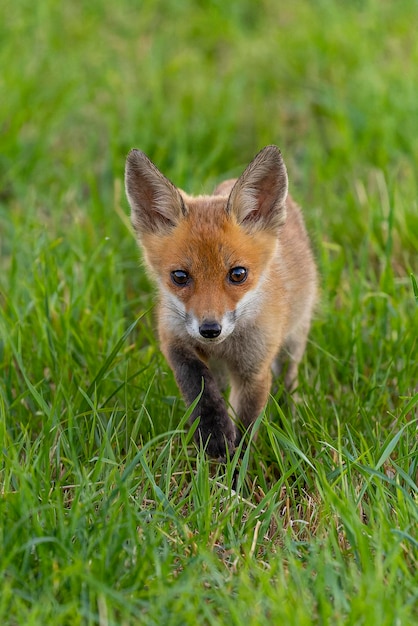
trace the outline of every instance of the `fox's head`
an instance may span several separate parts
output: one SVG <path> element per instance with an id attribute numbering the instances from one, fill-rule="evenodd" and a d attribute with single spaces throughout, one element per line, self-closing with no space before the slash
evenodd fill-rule
<path id="1" fill-rule="evenodd" d="M 274 146 L 268 146 L 261 151 L 248 166 L 238 180 L 222 183 L 212 196 L 191 197 L 175 187 L 142 152 L 133 149 L 128 155 L 125 174 L 126 190 L 131 209 L 132 222 L 144 254 L 144 258 L 159 287 L 163 310 L 163 323 L 181 338 L 185 330 L 199 343 L 219 343 L 229 336 L 242 321 L 256 318 L 262 306 L 262 295 L 271 276 L 273 259 L 277 260 L 278 232 L 286 219 L 287 173 L 280 151 Z"/>

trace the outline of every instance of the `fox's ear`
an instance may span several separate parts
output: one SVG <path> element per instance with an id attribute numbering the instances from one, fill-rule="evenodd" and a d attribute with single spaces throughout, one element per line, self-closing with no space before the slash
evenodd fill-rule
<path id="1" fill-rule="evenodd" d="M 280 151 L 276 146 L 272 145 L 266 147 L 258 153 L 234 185 L 228 200 L 227 209 L 228 213 L 235 216 L 238 222 L 251 231 L 266 229 L 277 229 L 286 220 L 286 208 L 285 203 L 288 190 L 288 180 L 286 168 Z"/>
<path id="2" fill-rule="evenodd" d="M 171 230 L 186 213 L 186 208 L 178 190 L 158 169 L 143 152 L 133 149 L 128 153 L 125 170 L 125 185 L 127 197 L 131 208 L 131 218 L 135 231 L 140 235 L 144 233 L 167 231 Z"/>

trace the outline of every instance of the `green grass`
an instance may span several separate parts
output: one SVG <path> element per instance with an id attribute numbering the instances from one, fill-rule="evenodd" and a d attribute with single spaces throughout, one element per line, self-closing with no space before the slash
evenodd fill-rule
<path id="1" fill-rule="evenodd" d="M 7 625 L 97 625 L 294 624 L 412 625 L 418 621 L 418 305 L 418 219 L 417 2 L 370 1 L 346 3 L 328 0 L 287 3 L 172 0 L 60 3 L 55 0 L 3 2 L 0 56 L 0 448 L 0 623 Z M 258 439 L 240 462 L 232 458 L 224 468 L 213 465 L 193 445 L 184 405 L 153 333 L 153 290 L 140 265 L 137 248 L 128 226 L 123 180 L 124 157 L 130 147 L 142 148 L 175 183 L 192 192 L 210 191 L 220 179 L 239 173 L 259 149 L 270 142 L 281 146 L 288 167 L 293 195 L 303 206 L 321 272 L 321 298 L 301 372 L 300 402 L 291 410 L 273 397 L 257 425 Z M 230 489 L 234 474 L 238 476 L 236 493 Z"/>

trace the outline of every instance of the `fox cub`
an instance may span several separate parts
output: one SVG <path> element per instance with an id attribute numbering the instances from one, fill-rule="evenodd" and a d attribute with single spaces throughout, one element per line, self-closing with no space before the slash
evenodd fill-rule
<path id="1" fill-rule="evenodd" d="M 291 391 L 297 384 L 298 365 L 304 352 L 316 297 L 317 283 L 316 268 L 300 210 L 288 194 L 288 179 L 285 165 L 278 147 L 268 146 L 258 153 L 239 178 L 222 182 L 211 195 L 194 197 L 175 187 L 142 152 L 132 149 L 127 158 L 125 179 L 132 220 L 146 264 L 159 289 L 158 325 L 161 348 L 172 369 L 185 400 L 189 405 L 202 393 L 190 420 L 200 419 L 195 435 L 212 458 L 225 459 L 227 450 L 232 454 L 244 431 L 255 421 L 267 402 L 273 375 L 283 374 L 285 387 Z M 221 392 L 221 374 L 226 369 L 231 385 L 232 420 Z"/>

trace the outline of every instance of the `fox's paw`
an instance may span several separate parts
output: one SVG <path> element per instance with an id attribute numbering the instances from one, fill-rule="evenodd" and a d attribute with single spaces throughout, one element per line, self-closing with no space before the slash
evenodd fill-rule
<path id="1" fill-rule="evenodd" d="M 195 433 L 195 438 L 198 445 L 202 444 L 209 456 L 221 462 L 225 462 L 227 457 L 227 449 L 230 457 L 234 454 L 236 435 L 235 427 L 229 416 L 225 416 L 220 424 L 218 420 L 207 423 L 201 421 Z"/>

